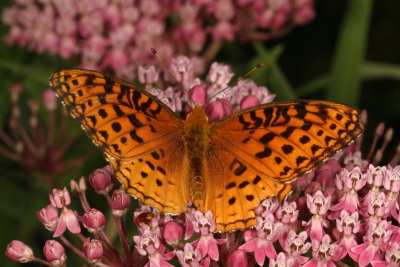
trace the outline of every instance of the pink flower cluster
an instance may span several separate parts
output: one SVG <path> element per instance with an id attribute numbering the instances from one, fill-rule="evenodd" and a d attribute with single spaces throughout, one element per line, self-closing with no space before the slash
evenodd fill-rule
<path id="1" fill-rule="evenodd" d="M 145 0 L 101 0 L 97 1 L 83 0 L 62 1 L 58 0 L 36 0 L 30 1 L 16 0 L 16 4 L 4 10 L 2 17 L 3 22 L 11 27 L 6 39 L 9 44 L 25 46 L 40 53 L 49 52 L 69 59 L 76 58 L 81 67 L 100 70 L 111 69 L 120 76 L 130 75 L 137 66 L 154 61 L 154 57 L 149 53 L 151 47 L 156 47 L 160 52 L 161 57 L 167 62 L 173 55 L 184 54 L 194 57 L 202 55 L 200 61 L 212 59 L 221 46 L 221 40 L 233 41 L 239 39 L 246 41 L 265 40 L 286 34 L 294 26 L 306 23 L 314 17 L 313 0 L 265 0 L 261 1 L 249 0 L 220 0 L 216 1 L 206 0 L 197 1 Z M 201 63 L 195 71 L 201 71 Z"/>
<path id="2" fill-rule="evenodd" d="M 171 59 L 167 73 L 164 73 L 164 79 L 161 79 L 160 70 L 152 65 L 138 67 L 138 79 L 149 92 L 156 96 L 174 111 L 180 113 L 190 111 L 192 104 L 196 104 L 205 105 L 206 112 L 211 120 L 218 120 L 236 111 L 244 109 L 258 105 L 272 102 L 275 97 L 265 86 L 257 86 L 251 79 L 241 79 L 233 85 L 229 85 L 234 75 L 230 66 L 226 64 L 216 62 L 212 63 L 209 71 L 204 81 L 195 77 L 194 68 L 194 61 L 186 56 L 178 56 Z M 159 87 L 160 83 L 163 87 Z"/>
<path id="3" fill-rule="evenodd" d="M 106 198 L 112 211 L 113 220 L 117 227 L 123 253 L 119 252 L 103 230 L 107 220 L 103 212 L 91 207 L 86 197 L 86 183 L 83 177 L 77 182 L 71 180 L 71 189 L 78 195 L 83 211 L 82 216 L 70 207 L 71 197 L 66 187 L 62 190 L 54 189 L 50 197 L 50 204 L 38 212 L 39 219 L 47 229 L 53 232 L 53 237 L 60 240 L 48 240 L 43 249 L 46 260 L 36 258 L 31 249 L 20 241 L 15 240 L 10 243 L 5 253 L 11 259 L 22 262 L 37 261 L 54 266 L 63 266 L 67 258 L 64 246 L 91 263 L 100 266 L 112 266 L 117 265 L 130 266 L 137 265 L 169 267 L 173 266 L 169 261 L 176 259 L 183 266 L 198 266 L 209 267 L 213 262 L 223 266 L 250 266 L 255 263 L 262 267 L 268 261 L 269 266 L 303 266 L 307 267 L 324 266 L 332 267 L 339 262 L 356 261 L 360 267 L 370 264 L 374 267 L 398 266 L 400 259 L 400 219 L 398 199 L 400 188 L 400 167 L 366 165 L 366 161 L 360 158 L 361 166 L 343 165 L 339 164 L 354 156 L 349 149 L 339 158 L 330 160 L 329 165 L 337 164 L 341 167 L 331 173 L 319 172 L 325 165 L 321 166 L 311 174 L 313 182 L 305 188 L 305 195 L 299 197 L 296 201 L 279 203 L 275 198 L 267 198 L 255 209 L 257 220 L 255 227 L 244 232 L 233 232 L 222 234 L 214 233 L 216 226 L 212 213 L 208 211 L 204 214 L 189 206 L 185 214 L 175 217 L 162 214 L 150 207 L 143 205 L 135 210 L 132 221 L 138 226 L 139 230 L 133 237 L 134 247 L 132 256 L 123 218 L 131 204 L 131 199 L 125 192 L 116 189 L 116 183 L 109 166 L 97 170 L 89 176 L 89 181 L 94 190 Z M 65 234 L 67 230 L 81 239 L 82 243 L 80 248 L 69 242 Z M 321 184 L 317 181 L 323 179 L 329 184 L 323 192 Z M 309 174 L 299 179 L 311 179 Z M 88 234 L 82 235 L 82 228 L 86 229 Z"/>
<path id="4" fill-rule="evenodd" d="M 36 261 L 53 266 L 65 266 L 67 258 L 64 246 L 90 264 L 101 266 L 131 266 L 170 267 L 176 260 L 183 266 L 229 266 L 234 267 L 260 265 L 298 267 L 331 267 L 355 261 L 359 266 L 388 267 L 400 266 L 400 217 L 399 202 L 400 180 L 399 150 L 388 165 L 379 166 L 379 162 L 392 135 L 390 128 L 386 133 L 381 148 L 376 149 L 375 145 L 384 132 L 384 126 L 378 126 L 371 151 L 365 159 L 359 150 L 361 138 L 344 151 L 327 161 L 310 173 L 299 178 L 294 184 L 297 190 L 292 196 L 295 201 L 289 200 L 279 203 L 276 198 L 267 198 L 254 210 L 257 215 L 255 227 L 246 231 L 215 233 L 216 225 L 210 210 L 203 213 L 189 205 L 185 213 L 175 217 L 163 214 L 148 206 L 141 205 L 134 211 L 132 220 L 124 220 L 132 201 L 130 196 L 118 189 L 120 185 L 114 177 L 110 166 L 95 170 L 88 178 L 90 186 L 106 199 L 111 211 L 101 211 L 90 204 L 86 196 L 87 189 L 85 177 L 71 183 L 71 189 L 79 199 L 81 210 L 76 210 L 68 189 L 54 189 L 49 198 L 51 203 L 38 212 L 39 221 L 53 233 L 53 239 L 47 241 L 43 249 L 45 260 L 35 257 L 32 249 L 18 240 L 11 241 L 6 251 L 7 257 L 20 262 Z M 175 111 L 182 113 L 189 111 L 192 103 L 204 104 L 211 120 L 219 119 L 236 110 L 271 101 L 273 97 L 266 88 L 257 86 L 250 80 L 244 79 L 232 86 L 228 86 L 233 74 L 228 65 L 213 63 L 204 81 L 196 78 L 193 73 L 193 63 L 188 57 L 180 56 L 171 60 L 169 73 L 161 73 L 153 65 L 138 68 L 139 81 L 151 92 L 155 94 Z M 119 239 L 119 245 L 114 244 L 104 230 L 105 224 L 115 224 Z M 135 224 L 138 228 L 133 236 L 128 236 L 126 228 Z M 77 236 L 81 243 L 71 242 L 68 238 L 72 235 Z M 164 84 L 166 88 L 157 88 L 157 84 Z M 159 83 L 161 74 L 166 78 Z M 104 214 L 110 214 L 108 220 Z"/>

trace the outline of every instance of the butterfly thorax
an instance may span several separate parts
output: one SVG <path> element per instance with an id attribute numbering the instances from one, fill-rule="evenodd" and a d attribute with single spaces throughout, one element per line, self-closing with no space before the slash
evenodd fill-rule
<path id="1" fill-rule="evenodd" d="M 209 148 L 210 143 L 209 130 L 210 125 L 203 106 L 195 106 L 191 113 L 189 113 L 185 122 L 183 140 L 186 155 L 187 155 L 189 167 L 187 176 L 188 174 L 189 191 L 191 199 L 196 207 L 201 208 L 203 207 L 206 193 L 206 185 L 204 177 L 204 171 L 206 154 Z"/>

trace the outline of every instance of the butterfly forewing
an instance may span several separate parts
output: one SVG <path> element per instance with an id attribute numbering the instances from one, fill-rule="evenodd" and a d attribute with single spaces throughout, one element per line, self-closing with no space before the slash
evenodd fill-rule
<path id="1" fill-rule="evenodd" d="M 126 82 L 97 72 L 75 69 L 64 69 L 54 73 L 51 77 L 50 81 L 53 89 L 59 97 L 69 113 L 78 121 L 89 136 L 104 152 L 108 161 L 114 166 L 115 172 L 127 190 L 146 204 L 152 205 L 163 211 L 179 213 L 183 212 L 188 200 L 181 194 L 184 190 L 179 180 L 181 174 L 170 170 L 171 162 L 169 156 L 173 149 L 181 149 L 176 141 L 182 133 L 183 123 L 168 107 L 156 98 Z M 174 201 L 170 201 L 165 193 L 167 189 L 176 191 L 179 197 Z"/>
<path id="2" fill-rule="evenodd" d="M 182 123 L 170 109 L 147 93 L 127 83 L 94 71 L 74 70 L 64 69 L 53 74 L 51 78 L 51 85 L 68 110 L 79 122 L 92 140 L 108 155 L 120 159 L 128 159 L 135 155 L 143 153 L 165 141 L 169 136 L 177 134 L 182 127 Z"/>

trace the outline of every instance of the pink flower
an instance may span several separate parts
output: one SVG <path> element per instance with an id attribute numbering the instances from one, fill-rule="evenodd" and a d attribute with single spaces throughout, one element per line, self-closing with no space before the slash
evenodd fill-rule
<path id="1" fill-rule="evenodd" d="M 203 213 L 197 210 L 194 215 L 196 221 L 194 224 L 194 228 L 195 232 L 200 234 L 200 238 L 194 242 L 199 253 L 201 258 L 205 257 L 207 254 L 212 260 L 219 261 L 219 254 L 217 245 L 225 243 L 225 240 L 220 239 L 218 240 L 214 238 L 213 233 L 216 228 L 216 224 L 213 218 L 212 211 L 207 211 L 203 216 Z"/>
<path id="2" fill-rule="evenodd" d="M 325 218 L 324 218 L 330 206 L 331 196 L 325 197 L 321 191 L 317 191 L 312 198 L 311 195 L 307 194 L 307 206 L 309 210 L 313 215 L 312 219 L 308 222 L 303 222 L 303 226 L 309 226 L 311 223 L 310 236 L 311 240 L 321 241 L 322 236 L 324 235 L 323 226 L 328 228 L 328 224 Z"/>
<path id="3" fill-rule="evenodd" d="M 277 254 L 274 248 L 273 244 L 279 237 L 279 233 L 282 223 L 278 222 L 275 222 L 274 216 L 272 214 L 268 214 L 264 219 L 257 217 L 257 221 L 255 231 L 256 231 L 257 235 L 253 237 L 249 236 L 248 241 L 246 238 L 246 243 L 240 246 L 239 248 L 247 252 L 254 252 L 254 256 L 257 263 L 261 266 L 263 266 L 266 257 L 272 259 L 276 258 Z M 250 230 L 246 232 L 252 232 L 254 230 Z"/>
<path id="4" fill-rule="evenodd" d="M 290 258 L 287 258 L 287 257 L 284 252 L 280 252 L 277 256 L 276 260 L 274 259 L 270 259 L 269 266 L 270 267 L 278 267 L 285 266 L 290 267 L 294 265 L 294 259 Z"/>
<path id="5" fill-rule="evenodd" d="M 388 213 L 389 201 L 388 203 L 387 198 L 384 192 L 380 192 L 378 195 L 374 194 L 370 195 L 370 196 L 367 203 L 366 209 L 369 215 L 380 218 L 384 218 L 387 217 Z"/>
<path id="6" fill-rule="evenodd" d="M 63 266 L 65 262 L 67 257 L 65 253 L 65 251 L 63 247 L 60 243 L 55 240 L 47 240 L 43 249 L 44 256 L 46 257 L 47 261 L 49 261 L 52 266 Z"/>
<path id="7" fill-rule="evenodd" d="M 390 245 L 389 243 L 390 249 L 386 251 L 385 256 L 385 261 L 377 260 L 373 260 L 371 261 L 371 265 L 374 267 L 398 267 L 400 262 L 400 244 L 398 243 L 391 243 Z"/>
<path id="8" fill-rule="evenodd" d="M 212 90 L 215 89 L 223 89 L 228 86 L 229 81 L 231 80 L 234 74 L 231 69 L 229 65 L 216 62 L 214 62 L 211 66 L 209 72 L 207 76 L 207 82 L 210 83 Z"/>
<path id="9" fill-rule="evenodd" d="M 254 95 L 258 99 L 261 104 L 269 103 L 272 102 L 275 97 L 275 95 L 270 92 L 266 87 L 261 86 L 257 86 L 252 80 L 248 79 L 242 79 L 238 81 L 236 85 L 231 88 L 232 93 L 231 94 L 231 100 L 232 104 L 240 104 L 247 95 Z"/>
<path id="10" fill-rule="evenodd" d="M 211 258 L 207 257 L 202 261 L 201 262 L 202 257 L 200 255 L 199 251 L 194 249 L 192 245 L 190 243 L 186 243 L 183 251 L 179 250 L 176 253 L 177 256 L 180 263 L 183 267 L 200 267 L 200 266 L 204 267 L 208 267 L 210 264 L 210 259 Z"/>
<path id="11" fill-rule="evenodd" d="M 7 246 L 6 250 L 5 255 L 11 259 L 22 263 L 30 262 L 30 261 L 34 260 L 34 257 L 32 249 L 20 241 L 16 240 L 12 240 Z"/>
<path id="12" fill-rule="evenodd" d="M 350 249 L 352 252 L 358 255 L 358 264 L 361 266 L 365 266 L 369 264 L 373 259 L 377 260 L 381 260 L 380 250 L 386 250 L 388 243 L 387 243 L 392 235 L 392 231 L 388 229 L 390 225 L 387 221 L 383 220 L 377 224 L 375 223 L 369 225 L 364 243 Z"/>
<path id="13" fill-rule="evenodd" d="M 144 256 L 148 255 L 149 262 L 144 266 L 155 267 L 174 267 L 166 261 L 173 258 L 176 252 L 171 252 L 163 255 L 165 247 L 160 241 L 157 235 L 151 232 L 149 228 L 143 231 L 142 235 L 136 236 L 133 237 L 135 244 L 135 248 L 137 249 L 138 253 Z"/>
<path id="14" fill-rule="evenodd" d="M 298 217 L 299 211 L 297 208 L 296 202 L 290 202 L 284 201 L 284 202 L 281 207 L 280 205 L 276 213 L 276 218 L 280 220 L 283 224 L 287 224 L 291 223 L 296 222 Z"/>
<path id="15" fill-rule="evenodd" d="M 78 218 L 76 212 L 66 207 L 64 207 L 61 211 L 60 217 L 59 217 L 56 229 L 53 235 L 53 237 L 58 237 L 64 233 L 67 228 L 70 232 L 75 234 L 80 233 L 81 230 Z"/>
<path id="16" fill-rule="evenodd" d="M 55 231 L 58 221 L 58 211 L 54 206 L 50 205 L 49 205 L 37 212 L 38 217 L 42 224 L 50 231 Z"/>
<path id="17" fill-rule="evenodd" d="M 92 208 L 92 209 L 86 212 L 85 213 L 81 218 L 83 226 L 90 232 L 95 233 L 101 231 L 104 226 L 106 222 L 106 218 L 103 213 L 96 209 Z"/>
<path id="18" fill-rule="evenodd" d="M 335 244 L 331 244 L 331 239 L 328 234 L 327 236 L 326 234 L 322 237 L 321 241 L 316 240 L 312 240 L 312 244 L 313 258 L 305 264 L 304 263 L 303 267 L 317 267 L 321 266 L 332 267 L 336 267 L 332 260 L 335 260 L 337 256 L 340 252 L 340 248 Z"/>
<path id="19" fill-rule="evenodd" d="M 89 262 L 90 264 L 94 264 L 102 259 L 103 255 L 103 245 L 101 241 L 96 239 L 87 239 L 84 244 L 83 247 L 83 249 L 85 256 Z"/>
<path id="20" fill-rule="evenodd" d="M 310 249 L 311 245 L 311 243 L 306 241 L 308 237 L 306 230 L 302 232 L 297 235 L 294 230 L 290 230 L 288 234 L 287 238 L 283 246 L 284 251 L 286 252 L 288 256 L 294 259 L 294 265 L 297 266 L 305 263 L 310 258 L 302 256 L 300 256 L 306 253 Z"/>
<path id="21" fill-rule="evenodd" d="M 359 201 L 357 191 L 364 187 L 366 180 L 364 175 L 363 175 L 358 167 L 356 167 L 350 171 L 344 168 L 336 178 L 336 187 L 344 192 L 344 195 L 337 204 L 332 206 L 330 209 L 335 211 L 327 217 L 331 219 L 335 219 L 340 216 L 340 212 L 343 210 L 347 211 L 348 213 L 352 213 L 357 210 L 359 205 Z"/>
<path id="22" fill-rule="evenodd" d="M 144 67 L 140 66 L 138 68 L 138 78 L 140 82 L 141 83 L 146 85 L 146 86 L 154 84 L 158 82 L 159 78 L 160 71 L 153 65 L 149 65 Z"/>
<path id="23" fill-rule="evenodd" d="M 260 205 L 255 208 L 257 209 L 254 210 L 256 214 L 264 218 L 270 213 L 274 213 L 278 208 L 279 207 L 279 203 L 276 197 L 271 197 L 262 201 Z"/>
<path id="24" fill-rule="evenodd" d="M 336 227 L 339 232 L 343 234 L 338 244 L 341 248 L 341 253 L 338 257 L 338 259 L 343 259 L 341 258 L 345 257 L 347 253 L 352 259 L 357 260 L 358 256 L 350 250 L 357 245 L 356 238 L 355 234 L 360 231 L 360 227 L 359 216 L 357 212 L 355 212 L 350 215 L 344 210 L 342 210 L 340 215 L 340 219 L 336 219 Z"/>
<path id="25" fill-rule="evenodd" d="M 297 220 L 299 212 L 299 210 L 297 210 L 297 206 L 295 202 L 289 202 L 285 201 L 278 209 L 276 212 L 276 218 L 282 223 L 281 232 L 279 239 L 281 246 L 283 246 L 287 237 L 288 232 L 292 229 L 296 229 L 297 227 Z"/>
<path id="26" fill-rule="evenodd" d="M 371 164 L 370 164 L 366 173 L 365 174 L 367 181 L 367 183 L 373 186 L 373 187 L 380 188 L 383 184 L 383 180 L 385 176 L 386 168 L 387 167 L 382 167 L 378 166 L 376 167 Z"/>
<path id="27" fill-rule="evenodd" d="M 71 201 L 70 195 L 65 186 L 63 190 L 53 189 L 53 194 L 49 196 L 51 204 L 56 208 L 63 208 L 69 205 Z"/>
<path id="28" fill-rule="evenodd" d="M 172 59 L 170 65 L 170 71 L 172 76 L 177 82 L 181 82 L 184 84 L 188 82 L 193 78 L 193 62 L 188 57 L 184 56 L 179 56 Z"/>

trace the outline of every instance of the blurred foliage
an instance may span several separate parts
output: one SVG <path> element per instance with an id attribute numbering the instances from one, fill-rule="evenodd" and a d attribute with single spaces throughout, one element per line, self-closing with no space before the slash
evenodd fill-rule
<path id="1" fill-rule="evenodd" d="M 316 18 L 309 24 L 295 29 L 285 37 L 265 43 L 244 44 L 236 43 L 226 44 L 218 55 L 217 60 L 232 64 L 237 75 L 244 74 L 253 66 L 263 62 L 265 66 L 250 76 L 259 84 L 266 85 L 277 95 L 279 100 L 301 98 L 324 99 L 338 101 L 357 106 L 368 111 L 368 123 L 363 146 L 369 146 L 376 125 L 382 121 L 395 130 L 394 140 L 390 144 L 384 160 L 391 158 L 400 139 L 400 1 L 396 0 L 376 1 L 368 0 L 316 0 Z M 8 242 L 13 239 L 18 239 L 28 243 L 41 258 L 44 241 L 51 238 L 51 234 L 40 225 L 35 212 L 48 203 L 49 189 L 38 174 L 28 173 L 20 169 L 18 165 L 0 156 L 0 175 L 2 182 L 0 189 L 0 230 L 0 252 L 4 251 Z M 35 54 L 24 48 L 6 45 L 4 41 L 0 41 L 0 124 L 6 129 L 10 112 L 9 89 L 16 82 L 21 83 L 24 89 L 22 97 L 40 100 L 40 95 L 48 86 L 48 76 L 58 68 L 73 67 L 73 63 L 47 54 Z M 72 178 L 77 179 L 82 175 L 87 176 L 94 168 L 102 167 L 105 163 L 99 150 L 94 147 L 88 139 L 82 138 L 73 150 L 70 158 L 91 150 L 97 153 L 81 169 L 71 170 L 57 180 L 57 187 L 69 186 L 68 181 Z M 19 266 L 4 256 L 1 252 L 0 266 Z M 75 133 L 82 130 L 74 123 L 70 123 L 70 132 Z M 8 29 L 0 23 L 0 35 L 2 39 Z M 12 0 L 0 1 L 0 9 L 11 4 Z M 88 197 L 98 199 L 94 193 Z M 40 115 L 47 116 L 43 111 Z M 105 204 L 103 200 L 99 205 Z"/>

